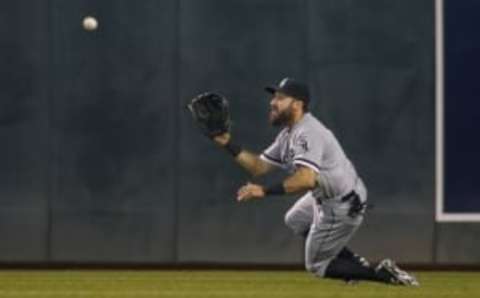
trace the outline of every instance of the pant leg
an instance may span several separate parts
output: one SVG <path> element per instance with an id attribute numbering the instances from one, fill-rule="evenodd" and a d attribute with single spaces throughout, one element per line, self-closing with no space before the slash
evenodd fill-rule
<path id="1" fill-rule="evenodd" d="M 324 277 L 326 268 L 348 242 L 361 224 L 363 220 L 363 215 L 359 215 L 354 218 L 348 216 L 348 212 L 350 205 L 349 203 L 343 203 L 338 200 L 332 200 L 330 203 L 314 206 L 314 220 L 311 226 L 309 234 L 306 241 L 305 252 L 305 265 L 307 270 L 319 277 Z M 322 212 L 322 216 L 315 216 L 315 214 Z"/>
<path id="2" fill-rule="evenodd" d="M 284 219 L 285 223 L 295 234 L 300 235 L 305 235 L 309 230 L 314 218 L 314 207 L 316 203 L 314 198 L 311 193 L 312 192 L 307 192 L 305 195 L 298 199 L 295 203 L 287 212 Z"/>

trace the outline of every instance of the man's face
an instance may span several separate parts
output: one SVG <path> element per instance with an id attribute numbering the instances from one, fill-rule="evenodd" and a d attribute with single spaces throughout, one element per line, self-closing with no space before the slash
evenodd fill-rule
<path id="1" fill-rule="evenodd" d="M 288 124 L 291 120 L 293 116 L 292 107 L 295 100 L 291 97 L 287 95 L 280 92 L 276 92 L 270 102 L 269 122 L 274 126 L 283 126 Z"/>

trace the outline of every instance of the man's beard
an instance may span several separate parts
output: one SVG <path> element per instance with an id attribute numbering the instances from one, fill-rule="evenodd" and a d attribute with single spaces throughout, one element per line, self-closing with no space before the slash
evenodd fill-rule
<path id="1" fill-rule="evenodd" d="M 286 126 L 291 120 L 293 116 L 292 115 L 292 109 L 290 105 L 289 107 L 284 110 L 281 112 L 276 111 L 278 114 L 272 118 L 271 116 L 270 121 L 270 123 L 273 125 L 271 126 L 279 127 Z"/>

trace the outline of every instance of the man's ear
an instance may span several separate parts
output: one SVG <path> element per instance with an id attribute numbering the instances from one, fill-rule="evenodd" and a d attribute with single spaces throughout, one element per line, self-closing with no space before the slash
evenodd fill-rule
<path id="1" fill-rule="evenodd" d="M 294 100 L 293 104 L 295 107 L 295 109 L 300 110 L 304 109 L 303 108 L 304 102 L 299 100 Z"/>

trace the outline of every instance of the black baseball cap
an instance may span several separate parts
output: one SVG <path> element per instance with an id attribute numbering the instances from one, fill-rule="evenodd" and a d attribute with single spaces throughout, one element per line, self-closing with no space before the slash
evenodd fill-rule
<path id="1" fill-rule="evenodd" d="M 310 100 L 310 95 L 308 86 L 304 83 L 288 77 L 283 79 L 279 82 L 277 86 L 269 86 L 265 87 L 265 90 L 273 95 L 276 92 L 280 92 L 305 102 L 307 105 Z"/>

